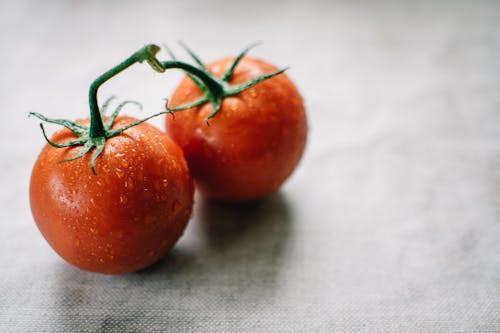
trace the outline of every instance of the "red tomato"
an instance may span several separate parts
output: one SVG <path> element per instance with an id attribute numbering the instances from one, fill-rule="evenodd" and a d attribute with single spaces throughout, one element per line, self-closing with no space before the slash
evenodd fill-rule
<path id="1" fill-rule="evenodd" d="M 267 195 L 277 190 L 290 175 L 298 163 L 304 151 L 307 133 L 307 122 L 302 98 L 292 81 L 283 73 L 262 82 L 236 95 L 224 98 L 219 113 L 210 120 L 210 127 L 204 122 L 212 112 L 212 103 L 207 103 L 175 114 L 175 118 L 168 116 L 166 122 L 167 131 L 183 150 L 197 188 L 202 194 L 210 198 L 227 201 L 244 201 L 253 200 Z M 276 71 L 276 67 L 260 60 L 244 57 L 238 65 L 229 82 L 235 84 L 247 82 L 261 75 Z M 203 94 L 190 78 L 185 78 L 176 90 L 170 100 L 169 107 L 175 107 L 194 101 Z M 216 77 L 221 77 L 230 67 L 235 58 L 227 58 L 213 63 L 207 66 Z"/>
<path id="2" fill-rule="evenodd" d="M 107 140 L 104 151 L 95 162 L 96 176 L 89 166 L 91 153 L 72 161 L 60 162 L 77 154 L 83 146 L 58 149 L 47 144 L 40 154 L 32 172 L 30 188 L 30 199 L 33 216 L 42 234 L 58 254 L 73 265 L 86 270 L 103 273 L 115 274 L 135 271 L 147 267 L 162 257 L 176 242 L 183 233 L 192 211 L 194 189 L 182 151 L 168 136 L 149 124 L 143 123 Z M 52 141 L 63 142 L 77 138 L 69 129 L 63 129 L 53 136 Z M 114 123 L 113 128 L 121 127 L 136 120 L 128 117 L 118 117 Z"/>

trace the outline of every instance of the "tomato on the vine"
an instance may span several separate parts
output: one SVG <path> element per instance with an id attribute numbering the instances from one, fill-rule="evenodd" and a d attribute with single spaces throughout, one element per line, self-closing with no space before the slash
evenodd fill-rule
<path id="1" fill-rule="evenodd" d="M 201 193 L 210 198 L 227 201 L 245 201 L 257 199 L 276 191 L 295 169 L 303 153 L 307 135 L 307 121 L 302 97 L 291 80 L 274 66 L 261 60 L 245 57 L 248 48 L 236 58 L 228 58 L 220 60 L 206 66 L 190 52 L 201 67 L 220 87 L 223 91 L 220 105 L 206 103 L 214 100 L 213 96 L 200 79 L 191 75 L 183 80 L 175 91 L 166 108 L 175 111 L 191 104 L 195 106 L 184 111 L 175 113 L 175 117 L 167 116 L 166 123 L 167 131 L 183 150 L 196 186 Z M 208 118 L 209 126 L 205 123 Z"/>
<path id="2" fill-rule="evenodd" d="M 32 212 L 40 231 L 58 254 L 77 267 L 91 271 L 113 274 L 131 272 L 149 266 L 163 256 L 175 243 L 182 234 L 190 217 L 193 203 L 193 188 L 186 163 L 181 150 L 166 134 L 145 122 L 127 130 L 120 135 L 108 139 L 104 150 L 95 163 L 95 176 L 89 167 L 90 155 L 68 162 L 57 163 L 75 155 L 81 148 L 73 147 L 58 149 L 47 144 L 42 151 L 33 169 L 30 187 L 30 197 Z M 62 142 L 75 139 L 75 135 L 67 129 L 55 133 L 51 141 Z M 115 126 L 123 126 L 133 122 L 134 118 L 120 117 L 114 122 Z"/>
<path id="3" fill-rule="evenodd" d="M 43 121 L 66 127 L 49 139 L 41 125 L 47 143 L 34 166 L 30 186 L 30 200 L 33 216 L 40 230 L 51 246 L 65 259 L 79 268 L 102 273 L 117 274 L 135 271 L 147 267 L 163 256 L 176 242 L 183 233 L 192 211 L 194 190 L 190 171 L 201 193 L 211 198 L 229 201 L 244 201 L 257 199 L 276 191 L 293 171 L 302 156 L 307 136 L 307 122 L 302 99 L 295 86 L 284 73 L 266 62 L 245 57 L 247 49 L 235 58 L 223 59 L 206 67 L 189 49 L 199 68 L 176 60 L 161 62 L 155 56 L 159 49 L 156 45 L 148 45 L 97 78 L 89 88 L 90 119 L 77 122 L 63 119 L 51 119 L 37 113 L 30 113 Z M 158 73 L 174 68 L 185 70 L 189 76 L 177 89 L 167 110 L 141 120 L 117 116 L 126 102 L 121 103 L 110 115 L 106 116 L 109 100 L 100 108 L 97 103 L 97 91 L 104 82 L 135 63 L 146 61 Z M 144 122 L 152 117 L 175 112 L 175 119 L 167 119 L 168 132 L 173 138 Z"/>
<path id="4" fill-rule="evenodd" d="M 33 216 L 42 234 L 57 253 L 70 263 L 82 269 L 101 273 L 114 274 L 133 272 L 151 265 L 163 256 L 176 242 L 182 234 L 189 220 L 192 210 L 194 189 L 183 152 L 165 133 L 144 122 L 151 117 L 141 120 L 125 117 L 118 117 L 118 113 L 127 102 L 121 103 L 109 117 L 105 115 L 105 110 L 109 105 L 109 99 L 101 109 L 97 106 L 97 90 L 102 83 L 136 62 L 151 61 L 158 48 L 150 45 L 135 53 L 125 61 L 99 77 L 91 86 L 89 95 L 91 119 L 76 122 L 62 119 L 51 119 L 36 113 L 30 113 L 43 121 L 61 125 L 67 128 L 55 133 L 50 140 L 43 131 L 47 144 L 39 155 L 32 172 L 30 187 L 30 200 Z"/>

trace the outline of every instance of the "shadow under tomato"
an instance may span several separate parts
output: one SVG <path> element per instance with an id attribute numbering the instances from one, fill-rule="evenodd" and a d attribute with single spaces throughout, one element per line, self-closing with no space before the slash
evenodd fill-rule
<path id="1" fill-rule="evenodd" d="M 278 193 L 260 201 L 243 204 L 228 204 L 199 199 L 196 206 L 194 217 L 180 243 L 159 262 L 141 272 L 115 276 L 84 272 L 61 262 L 55 277 L 53 330 L 66 328 L 78 331 L 119 332 L 140 331 L 146 327 L 160 330 L 174 323 L 189 322 L 192 329 L 204 323 L 198 317 L 202 308 L 229 313 L 237 309 L 248 309 L 248 305 L 267 304 L 279 288 L 285 278 L 282 272 L 287 260 L 287 252 L 293 233 L 293 218 L 284 195 Z"/>
<path id="2" fill-rule="evenodd" d="M 282 277 L 280 273 L 287 260 L 288 246 L 293 235 L 293 217 L 285 196 L 279 192 L 256 202 L 234 204 L 219 202 L 198 198 L 193 219 L 181 242 L 166 256 L 156 264 L 140 272 L 139 275 L 161 276 L 175 285 L 188 284 L 191 291 L 200 290 L 198 302 L 203 302 L 202 294 L 209 300 L 216 295 L 220 298 L 231 299 L 237 297 L 248 302 L 258 303 L 272 296 L 279 285 Z M 179 283 L 178 278 L 184 281 Z M 235 306 L 234 301 L 230 306 Z"/>
<path id="3" fill-rule="evenodd" d="M 269 258 L 273 258 L 280 254 L 283 245 L 290 233 L 291 214 L 285 198 L 280 192 L 255 202 L 243 203 L 227 203 L 205 200 L 201 201 L 198 209 L 199 223 L 208 247 L 215 253 L 226 254 L 235 254 L 242 255 L 243 259 L 253 255 L 259 256 L 264 255 Z"/>
<path id="4" fill-rule="evenodd" d="M 238 204 L 232 204 L 208 201 L 201 201 L 198 207 L 198 225 L 201 238 L 204 242 L 204 250 L 201 254 L 208 263 L 205 268 L 212 277 L 210 283 L 219 287 L 227 297 L 241 297 L 252 302 L 258 302 L 273 295 L 279 283 L 281 270 L 287 259 L 286 255 L 289 242 L 292 235 L 292 216 L 284 194 L 277 193 L 257 202 Z"/>

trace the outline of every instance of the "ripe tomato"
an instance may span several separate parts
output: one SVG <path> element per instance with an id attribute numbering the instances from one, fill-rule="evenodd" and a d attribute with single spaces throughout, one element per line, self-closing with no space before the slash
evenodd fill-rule
<path id="1" fill-rule="evenodd" d="M 174 117 L 167 116 L 166 125 L 167 131 L 183 150 L 197 188 L 202 194 L 210 198 L 227 201 L 244 201 L 257 199 L 277 190 L 290 175 L 298 163 L 304 151 L 307 133 L 307 122 L 302 98 L 292 81 L 284 74 L 279 74 L 233 96 L 225 97 L 217 115 L 210 120 L 210 127 L 204 122 L 213 111 L 211 102 L 176 113 Z M 243 57 L 230 77 L 229 84 L 234 85 L 246 82 L 264 74 L 276 71 L 277 67 L 260 60 Z M 173 108 L 189 103 L 201 97 L 202 92 L 192 80 L 186 77 L 174 92 L 168 107 Z M 235 58 L 226 58 L 206 66 L 215 77 L 222 77 L 234 62 Z"/>
<path id="2" fill-rule="evenodd" d="M 182 151 L 166 134 L 146 123 L 142 123 L 116 136 L 107 139 L 103 152 L 95 162 L 96 175 L 89 169 L 90 153 L 69 162 L 60 162 L 78 153 L 82 146 L 57 149 L 47 144 L 39 155 L 32 172 L 30 188 L 30 199 L 32 212 L 39 229 L 48 242 L 60 256 L 75 266 L 90 271 L 113 274 L 132 272 L 151 265 L 164 255 L 175 243 L 182 234 L 191 215 L 194 189 Z M 52 141 L 65 142 L 77 137 L 66 128 L 53 135 Z M 127 117 L 117 117 L 112 128 L 123 127 L 136 119 Z"/>

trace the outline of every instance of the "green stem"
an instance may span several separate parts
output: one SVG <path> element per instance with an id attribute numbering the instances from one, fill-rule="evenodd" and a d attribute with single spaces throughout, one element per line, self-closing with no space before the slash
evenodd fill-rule
<path id="1" fill-rule="evenodd" d="M 98 77 L 91 85 L 89 91 L 90 127 L 65 119 L 51 119 L 34 112 L 29 113 L 42 121 L 62 125 L 74 133 L 79 138 L 61 143 L 52 142 L 47 136 L 42 125 L 40 125 L 44 136 L 47 142 L 54 147 L 61 148 L 72 146 L 83 146 L 79 153 L 64 161 L 74 160 L 83 156 L 95 148 L 91 158 L 90 167 L 95 175 L 94 163 L 103 151 L 107 139 L 118 135 L 127 129 L 159 115 L 187 109 L 211 101 L 213 110 L 206 120 L 208 126 L 208 120 L 216 115 L 220 108 L 223 98 L 234 95 L 262 81 L 284 72 L 281 70 L 260 76 L 248 82 L 232 86 L 228 82 L 237 64 L 249 50 L 247 49 L 238 56 L 228 72 L 224 75 L 222 80 L 213 76 L 195 55 L 190 52 L 201 68 L 195 67 L 189 64 L 175 60 L 161 62 L 155 57 L 160 48 L 153 44 L 149 44 L 139 50 L 119 64 Z M 97 96 L 100 86 L 108 80 L 137 62 L 146 61 L 155 71 L 162 73 L 169 69 L 177 68 L 183 70 L 189 74 L 204 93 L 200 98 L 187 104 L 171 108 L 167 106 L 167 110 L 129 124 L 117 129 L 112 129 L 113 123 L 120 111 L 127 101 L 120 104 L 108 118 L 107 122 L 103 123 L 104 110 L 109 106 L 109 100 L 104 103 L 102 113 L 98 105 Z"/>
<path id="2" fill-rule="evenodd" d="M 166 106 L 168 112 L 180 111 L 209 102 L 212 104 L 212 112 L 206 117 L 206 122 L 209 126 L 209 120 L 215 116 L 219 111 L 221 107 L 223 98 L 235 95 L 263 81 L 271 78 L 284 72 L 287 69 L 278 70 L 274 72 L 255 77 L 249 81 L 244 83 L 234 85 L 229 83 L 231 77 L 237 66 L 255 44 L 243 50 L 235 59 L 230 67 L 222 77 L 218 78 L 213 75 L 196 55 L 184 45 L 183 46 L 199 66 L 198 68 L 183 62 L 177 61 L 174 55 L 172 54 L 173 61 L 160 61 L 154 56 L 147 59 L 152 68 L 158 72 L 164 73 L 167 69 L 176 68 L 184 70 L 187 74 L 202 91 L 204 95 L 198 99 L 183 105 L 171 108 Z"/>
<path id="3" fill-rule="evenodd" d="M 99 87 L 108 80 L 137 62 L 141 62 L 145 60 L 148 60 L 158 52 L 159 48 L 154 45 L 147 45 L 122 62 L 101 75 L 96 79 L 92 83 L 89 90 L 90 123 L 89 134 L 89 138 L 100 138 L 106 136 L 106 132 L 97 100 L 97 95 Z"/>
<path id="4" fill-rule="evenodd" d="M 199 78 L 203 82 L 213 98 L 222 98 L 224 95 L 224 89 L 222 85 L 210 75 L 204 71 L 198 68 L 187 63 L 182 62 L 173 60 L 175 61 L 167 61 L 159 62 L 164 70 L 174 68 L 181 69 Z"/>

